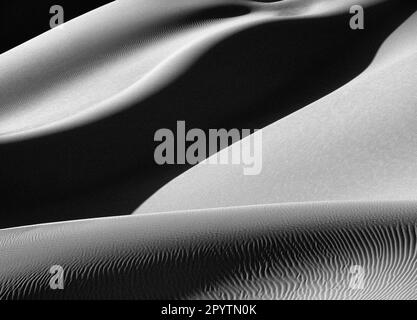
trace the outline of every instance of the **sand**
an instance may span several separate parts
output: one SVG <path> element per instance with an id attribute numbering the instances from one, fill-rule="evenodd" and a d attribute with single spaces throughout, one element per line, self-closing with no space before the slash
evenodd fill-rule
<path id="1" fill-rule="evenodd" d="M 313 1 L 290 0 L 271 2 L 240 0 L 172 0 L 122 0 L 105 5 L 0 55 L 0 193 L 4 200 L 0 210 L 0 299 L 97 299 L 110 298 L 139 299 L 415 299 L 416 286 L 417 152 L 416 72 L 417 66 L 417 5 L 411 1 L 370 0 L 350 1 L 317 0 Z M 209 165 L 158 167 L 153 160 L 153 133 L 160 128 L 174 128 L 178 119 L 195 128 L 260 128 L 263 133 L 263 170 L 258 176 L 243 176 L 241 165 Z M 365 6 L 366 30 L 349 29 L 349 7 L 354 4 Z M 50 290 L 51 266 L 62 265 L 65 275 L 65 290 Z M 362 267 L 365 282 L 363 289 L 351 288 L 351 267 Z"/>
<path id="2" fill-rule="evenodd" d="M 282 204 L 166 213 L 107 218 L 12 228 L 1 232 L 2 263 L 0 267 L 0 298 L 5 299 L 416 299 L 417 272 L 414 267 L 417 262 L 416 202 L 363 202 Z M 51 277 L 49 270 L 55 264 L 64 268 L 64 290 L 51 291 L 49 284 Z M 364 271 L 364 286 L 362 290 L 351 285 L 351 269 L 359 265 Z"/>

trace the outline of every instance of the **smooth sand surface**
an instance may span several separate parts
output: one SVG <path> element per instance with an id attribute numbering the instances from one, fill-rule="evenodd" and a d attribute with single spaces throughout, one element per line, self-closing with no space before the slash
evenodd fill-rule
<path id="1" fill-rule="evenodd" d="M 276 203 L 314 201 L 336 201 L 417 199 L 417 110 L 416 106 L 417 68 L 417 44 L 411 38 L 417 31 L 417 14 L 415 14 L 390 36 L 380 49 L 374 62 L 361 74 L 346 85 L 318 101 L 263 129 L 263 169 L 260 175 L 246 177 L 242 174 L 244 165 L 214 165 L 200 164 L 169 183 L 142 205 L 137 212 L 151 212 Z"/>
<path id="2" fill-rule="evenodd" d="M 0 212 L 0 259 L 0 299 L 76 298 L 265 299 L 416 299 L 417 155 L 417 41 L 417 5 L 414 1 L 380 0 L 341 1 L 327 0 L 287 0 L 275 2 L 240 0 L 126 0 L 114 2 L 68 22 L 0 56 L 0 193 L 4 200 Z M 242 166 L 200 164 L 193 167 L 158 168 L 154 162 L 154 132 L 161 128 L 175 128 L 177 120 L 184 120 L 192 128 L 263 128 L 263 166 L 259 176 L 244 176 Z M 363 4 L 366 14 L 366 30 L 356 31 L 349 29 L 349 6 Z M 50 269 L 55 264 L 65 268 L 65 289 L 59 292 L 49 289 Z M 351 288 L 351 268 L 356 266 L 364 268 L 364 289 Z"/>

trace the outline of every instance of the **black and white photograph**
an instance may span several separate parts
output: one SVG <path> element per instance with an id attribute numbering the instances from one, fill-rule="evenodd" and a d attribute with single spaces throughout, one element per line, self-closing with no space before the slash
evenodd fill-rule
<path id="1" fill-rule="evenodd" d="M 0 300 L 119 300 L 160 302 L 150 309 L 155 319 L 228 318 L 261 319 L 262 303 L 295 300 L 417 300 L 417 0 L 99 0 L 46 0 L 26 1 L 0 0 Z"/>

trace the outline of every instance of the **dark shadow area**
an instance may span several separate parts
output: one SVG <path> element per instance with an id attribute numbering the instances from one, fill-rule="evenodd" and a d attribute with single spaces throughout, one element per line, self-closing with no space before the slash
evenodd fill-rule
<path id="1" fill-rule="evenodd" d="M 56 1 L 50 0 L 25 1 L 21 2 L 12 0 L 1 0 L 0 5 L 0 54 L 13 48 L 49 30 L 50 30 L 50 20 L 53 14 L 50 14 L 50 8 L 54 5 L 61 5 L 64 9 L 64 13 L 65 21 L 68 21 L 101 6 L 113 2 L 109 0 L 86 0 L 81 2 L 68 0 L 60 0 Z"/>

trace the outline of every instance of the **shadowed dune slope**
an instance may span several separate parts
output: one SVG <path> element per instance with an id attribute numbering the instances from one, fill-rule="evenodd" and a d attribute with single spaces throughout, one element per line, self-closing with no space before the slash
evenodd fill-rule
<path id="1" fill-rule="evenodd" d="M 318 101 L 263 129 L 263 171 L 257 176 L 243 176 L 243 165 L 214 165 L 200 164 L 167 184 L 140 207 L 136 213 L 166 211 L 290 202 L 317 201 L 398 200 L 417 199 L 417 93 L 417 48 L 414 36 L 417 32 L 417 14 L 414 14 L 383 44 L 372 64 L 361 74 L 346 85 Z"/>
<path id="2" fill-rule="evenodd" d="M 153 1 L 124 0 L 112 3 L 73 20 L 1 55 L 0 65 L 0 192 L 5 200 L 0 225 L 4 227 L 61 220 L 130 213 L 168 181 L 186 170 L 187 166 L 159 167 L 154 163 L 154 132 L 161 128 L 175 128 L 176 120 L 185 120 L 188 127 L 209 128 L 260 128 L 281 118 L 341 87 L 368 67 L 383 42 L 415 9 L 415 1 L 359 1 L 366 9 L 366 29 L 358 32 L 349 28 L 349 6 L 358 2 L 325 0 L 305 1 L 295 0 L 275 2 L 199 0 Z M 190 201 L 190 206 L 199 208 L 198 199 Z M 230 197 L 230 205 L 240 205 Z M 259 198 L 271 202 L 264 194 Z M 213 200 L 214 207 L 223 204 Z M 175 202 L 166 201 L 176 209 Z"/>
<path id="3" fill-rule="evenodd" d="M 316 203 L 272 205 L 119 217 L 25 227 L 0 231 L 0 249 L 2 253 L 0 268 L 0 298 L 19 299 L 43 298 L 54 299 L 137 298 L 141 299 L 160 298 L 177 299 L 181 298 L 276 299 L 373 299 L 416 298 L 417 272 L 417 202 L 376 202 L 372 203 Z M 52 291 L 48 286 L 52 276 L 48 272 L 53 264 L 64 267 L 65 290 Z M 354 286 L 352 268 L 360 268 L 363 273 L 363 289 Z"/>

